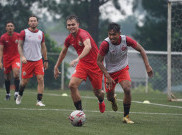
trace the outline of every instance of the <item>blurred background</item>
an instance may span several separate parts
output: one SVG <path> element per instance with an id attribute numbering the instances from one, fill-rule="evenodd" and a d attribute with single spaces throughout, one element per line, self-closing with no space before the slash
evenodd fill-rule
<path id="1" fill-rule="evenodd" d="M 107 27 L 110 22 L 115 22 L 121 25 L 121 34 L 130 36 L 142 45 L 145 49 L 149 58 L 149 61 L 154 71 L 154 78 L 149 79 L 146 73 L 145 67 L 140 55 L 134 50 L 130 49 L 128 54 L 129 58 L 130 73 L 132 81 L 132 88 L 135 89 L 143 90 L 143 92 L 156 91 L 166 92 L 167 88 L 167 16 L 167 0 L 91 0 L 0 0 L 0 35 L 6 32 L 5 27 L 6 22 L 10 20 L 15 22 L 15 31 L 19 32 L 27 27 L 28 17 L 33 14 L 37 15 L 39 18 L 39 27 L 46 35 L 46 44 L 48 52 L 49 68 L 45 73 L 45 89 L 53 90 L 60 89 L 68 89 L 69 80 L 74 70 L 74 68 L 69 67 L 69 62 L 77 56 L 73 48 L 70 48 L 62 66 L 60 66 L 60 70 L 64 74 L 57 79 L 56 81 L 53 76 L 53 69 L 64 43 L 65 38 L 69 34 L 66 29 L 65 20 L 66 17 L 72 14 L 78 15 L 81 21 L 80 27 L 88 31 L 94 39 L 99 47 L 101 42 L 107 37 Z M 92 89 L 89 81 L 81 83 L 80 89 L 85 89 L 90 90 Z M 37 84 L 34 77 L 30 81 L 27 87 L 31 89 L 36 89 Z M 0 87 L 4 89 L 3 71 L 0 71 Z M 178 79 L 179 83 L 176 85 L 178 89 L 182 88 Z M 117 87 L 117 91 L 121 91 L 121 87 Z"/>

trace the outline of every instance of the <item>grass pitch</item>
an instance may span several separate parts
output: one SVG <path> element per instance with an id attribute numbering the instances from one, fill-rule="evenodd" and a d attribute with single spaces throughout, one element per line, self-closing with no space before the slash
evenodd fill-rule
<path id="1" fill-rule="evenodd" d="M 58 91 L 45 90 L 43 98 L 43 102 L 47 105 L 44 107 L 39 107 L 35 106 L 37 93 L 35 90 L 25 90 L 21 105 L 16 105 L 13 96 L 13 91 L 10 92 L 12 96 L 10 101 L 5 101 L 5 89 L 0 89 L 0 135 L 78 135 L 76 134 L 83 135 L 126 135 L 180 135 L 182 132 L 182 102 L 171 102 L 167 101 L 167 95 L 160 93 L 151 93 L 147 94 L 141 93 L 132 93 L 132 103 L 130 113 L 130 117 L 136 123 L 131 125 L 122 123 L 123 113 L 123 104 L 122 106 L 123 93 L 117 93 L 117 98 L 119 110 L 116 112 L 112 111 L 110 103 L 105 99 L 106 106 L 106 110 L 102 115 L 99 111 L 98 106 L 98 102 L 94 95 L 91 91 L 80 91 L 82 98 L 82 103 L 86 117 L 86 123 L 81 127 L 73 127 L 70 123 L 68 118 L 70 113 L 75 109 L 71 99 L 69 90 L 62 91 Z M 148 100 L 152 103 L 148 104 L 143 104 L 143 100 Z M 62 93 L 67 93 L 69 96 L 61 96 Z"/>

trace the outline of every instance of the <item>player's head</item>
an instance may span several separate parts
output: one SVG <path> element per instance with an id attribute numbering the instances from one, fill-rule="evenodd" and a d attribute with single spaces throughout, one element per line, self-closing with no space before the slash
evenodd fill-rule
<path id="1" fill-rule="evenodd" d="M 76 34 L 78 32 L 79 26 L 79 18 L 77 16 L 73 15 L 69 16 L 66 18 L 66 24 L 67 28 L 71 34 Z"/>
<path id="2" fill-rule="evenodd" d="M 108 27 L 108 36 L 112 44 L 117 44 L 118 43 L 121 32 L 120 31 L 120 26 L 116 23 L 110 23 Z"/>
<path id="3" fill-rule="evenodd" d="M 31 15 L 28 19 L 28 25 L 31 27 L 29 28 L 36 29 L 38 25 L 38 19 L 35 15 Z"/>
<path id="4" fill-rule="evenodd" d="M 6 21 L 6 31 L 10 34 L 12 34 L 14 31 L 15 27 L 13 22 L 12 21 L 8 21 L 7 23 Z"/>

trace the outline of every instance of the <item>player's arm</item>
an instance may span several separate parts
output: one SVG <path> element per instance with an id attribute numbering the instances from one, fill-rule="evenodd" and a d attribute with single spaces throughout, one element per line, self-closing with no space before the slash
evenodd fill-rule
<path id="1" fill-rule="evenodd" d="M 70 64 L 71 66 L 75 66 L 76 64 L 77 62 L 78 64 L 78 61 L 86 56 L 90 51 L 92 47 L 91 46 L 91 42 L 89 38 L 88 38 L 82 43 L 84 44 L 84 48 L 82 52 L 77 58 L 78 59 L 73 60 Z"/>
<path id="2" fill-rule="evenodd" d="M 59 55 L 58 59 L 54 68 L 54 76 L 56 80 L 57 78 L 61 72 L 60 73 L 58 68 L 60 64 L 61 64 L 67 53 L 68 49 L 69 48 L 64 45 L 63 49 L 62 50 Z"/>
<path id="3" fill-rule="evenodd" d="M 23 53 L 23 43 L 24 41 L 23 40 L 19 40 L 18 43 L 18 51 L 20 55 L 21 60 L 24 64 L 28 62 L 27 61 Z"/>
<path id="4" fill-rule="evenodd" d="M 2 60 L 3 54 L 3 50 L 4 46 L 0 44 L 0 69 L 4 68 L 3 67 Z"/>
<path id="5" fill-rule="evenodd" d="M 152 77 L 153 76 L 153 72 L 152 68 L 149 63 L 148 58 L 143 47 L 138 43 L 137 43 L 136 47 L 134 49 L 138 51 L 138 53 L 139 51 L 143 59 L 146 69 L 147 72 L 149 77 Z"/>
<path id="6" fill-rule="evenodd" d="M 47 53 L 47 49 L 45 43 L 46 42 L 42 42 L 41 44 L 41 48 L 42 54 L 44 58 L 44 69 L 46 70 L 48 67 L 48 62 Z"/>
<path id="7" fill-rule="evenodd" d="M 104 56 L 103 56 L 99 54 L 98 55 L 97 60 L 97 64 L 101 70 L 104 74 L 106 78 L 106 87 L 108 87 L 108 89 L 111 89 L 114 82 L 115 84 L 115 82 L 111 77 L 107 71 L 103 64 Z"/>

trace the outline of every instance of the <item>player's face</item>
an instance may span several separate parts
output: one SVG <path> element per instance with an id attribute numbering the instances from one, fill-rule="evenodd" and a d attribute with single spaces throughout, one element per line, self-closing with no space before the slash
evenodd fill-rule
<path id="1" fill-rule="evenodd" d="M 37 18 L 35 17 L 30 17 L 28 23 L 30 27 L 30 28 L 35 29 L 37 28 L 38 24 Z"/>
<path id="2" fill-rule="evenodd" d="M 74 19 L 70 20 L 67 20 L 67 28 L 71 34 L 76 34 L 78 31 L 79 27 L 79 23 Z"/>
<path id="3" fill-rule="evenodd" d="M 9 33 L 13 33 L 15 28 L 13 24 L 11 23 L 7 23 L 6 28 L 7 32 Z"/>
<path id="4" fill-rule="evenodd" d="M 120 32 L 116 32 L 112 30 L 111 29 L 108 33 L 108 36 L 112 44 L 117 44 L 119 40 L 120 34 Z"/>

